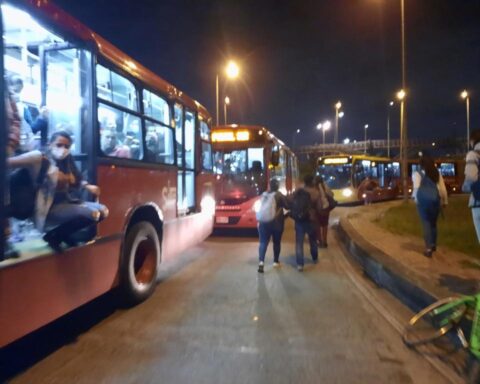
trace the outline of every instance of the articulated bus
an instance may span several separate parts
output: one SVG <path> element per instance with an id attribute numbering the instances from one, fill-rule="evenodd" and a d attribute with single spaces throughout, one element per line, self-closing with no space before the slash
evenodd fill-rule
<path id="1" fill-rule="evenodd" d="M 268 187 L 269 180 L 276 178 L 280 184 L 280 191 L 287 195 L 291 194 L 296 188 L 298 181 L 298 165 L 296 156 L 286 145 L 265 128 L 260 126 L 236 125 L 231 125 L 214 127 L 212 131 L 214 166 L 214 171 L 217 176 L 215 195 L 217 200 L 215 220 L 215 228 L 256 228 L 255 209 L 259 208 L 259 197 Z"/>
<path id="2" fill-rule="evenodd" d="M 48 136 L 57 130 L 69 130 L 74 140 L 72 154 L 85 179 L 101 188 L 100 200 L 110 211 L 109 217 L 98 225 L 89 241 L 55 254 L 42 239 L 42 234 L 34 235 L 25 234 L 25 239 L 12 244 L 21 257 L 0 260 L 0 348 L 76 308 L 115 287 L 131 305 L 146 299 L 154 290 L 161 262 L 168 261 L 184 250 L 206 238 L 212 232 L 215 212 L 213 161 L 211 139 L 211 117 L 204 107 L 121 51 L 47 0 L 1 1 L 2 39 L 0 65 L 3 72 L 1 79 L 17 76 L 23 80 L 23 103 L 35 114 L 43 104 L 48 108 Z M 6 141 L 10 126 L 6 122 L 7 111 L 1 107 L 0 119 L 3 123 L 0 138 L 0 176 L 6 180 L 9 172 L 6 166 Z M 5 233 L 1 230 L 0 255 L 5 255 Z M 105 149 L 114 139 L 122 151 L 112 151 Z M 8 197 L 8 191 L 1 188 L 0 197 L 4 208 Z M 1 209 L 1 223 L 8 221 L 6 210 Z M 1 89 L 3 99 L 8 98 L 3 83 Z"/>
<path id="3" fill-rule="evenodd" d="M 323 176 L 324 180 L 333 192 L 336 200 L 341 204 L 362 203 L 393 199 L 399 194 L 400 174 L 400 167 L 399 163 L 387 158 L 369 156 L 367 155 L 332 155 L 320 157 L 318 161 L 317 174 Z"/>

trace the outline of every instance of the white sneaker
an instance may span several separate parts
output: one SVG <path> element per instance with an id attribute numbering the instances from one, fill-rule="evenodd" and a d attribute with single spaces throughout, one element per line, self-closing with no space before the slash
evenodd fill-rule
<path id="1" fill-rule="evenodd" d="M 303 272 L 304 267 L 302 266 L 297 266 L 297 270 L 300 272 Z"/>
<path id="2" fill-rule="evenodd" d="M 274 268 L 276 268 L 280 267 L 280 263 L 278 262 L 274 262 L 273 265 Z"/>

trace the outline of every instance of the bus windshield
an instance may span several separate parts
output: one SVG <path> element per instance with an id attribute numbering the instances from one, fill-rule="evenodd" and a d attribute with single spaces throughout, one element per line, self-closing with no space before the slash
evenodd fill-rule
<path id="1" fill-rule="evenodd" d="M 263 148 L 247 148 L 249 149 L 231 150 L 219 150 L 214 152 L 214 170 L 216 174 L 222 175 L 228 180 L 238 186 L 242 185 L 254 190 L 256 195 L 266 190 L 266 175 L 264 167 Z"/>
<path id="2" fill-rule="evenodd" d="M 318 170 L 320 175 L 322 175 L 325 182 L 330 189 L 340 189 L 352 186 L 351 185 L 351 172 L 352 164 L 327 164 L 329 165 L 321 164 Z"/>

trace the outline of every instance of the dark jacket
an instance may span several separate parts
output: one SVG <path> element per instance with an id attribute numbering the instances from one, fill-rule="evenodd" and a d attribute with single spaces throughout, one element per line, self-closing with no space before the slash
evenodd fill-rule
<path id="1" fill-rule="evenodd" d="M 283 231 L 285 218 L 284 209 L 289 211 L 290 207 L 290 204 L 286 197 L 280 192 L 278 190 L 275 194 L 276 208 L 277 206 L 277 213 L 273 223 L 274 229 Z"/>

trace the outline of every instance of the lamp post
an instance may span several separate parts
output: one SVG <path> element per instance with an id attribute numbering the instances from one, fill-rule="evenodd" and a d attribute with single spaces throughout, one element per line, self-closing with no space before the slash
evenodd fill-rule
<path id="1" fill-rule="evenodd" d="M 370 125 L 366 124 L 364 126 L 364 154 L 366 154 L 367 150 L 367 130 L 369 126 Z"/>
<path id="2" fill-rule="evenodd" d="M 298 129 L 293 133 L 292 148 L 295 148 L 296 142 L 296 138 L 297 136 L 301 131 L 302 130 Z"/>
<path id="3" fill-rule="evenodd" d="M 393 106 L 394 106 L 394 102 L 390 100 L 389 105 L 387 111 L 387 157 L 391 158 L 390 157 L 390 111 Z"/>
<path id="4" fill-rule="evenodd" d="M 338 136 L 339 118 L 339 113 L 341 106 L 342 108 L 342 104 L 339 100 L 335 105 L 335 125 L 334 140 L 334 144 L 337 144 L 338 142 Z"/>
<path id="5" fill-rule="evenodd" d="M 224 100 L 224 122 L 226 126 L 227 124 L 227 106 L 230 105 L 230 99 L 227 95 Z"/>
<path id="6" fill-rule="evenodd" d="M 466 104 L 466 116 L 467 136 L 467 142 L 466 140 L 467 146 L 467 153 L 469 149 L 470 131 L 470 120 L 469 95 L 467 91 L 468 90 L 463 90 L 461 94 L 461 97 L 465 100 Z"/>
<path id="7" fill-rule="evenodd" d="M 320 123 L 317 125 L 317 129 L 320 130 L 322 130 L 322 141 L 323 147 L 325 146 L 325 132 L 329 130 L 331 127 L 331 122 L 328 120 L 327 119 L 324 123 Z M 325 155 L 325 149 L 324 147 L 323 150 L 323 155 Z"/>
<path id="8" fill-rule="evenodd" d="M 405 102 L 406 92 L 402 89 L 397 92 L 397 98 L 400 102 L 400 138 L 401 136 L 400 144 L 401 166 L 402 179 L 403 197 L 404 201 L 408 201 L 407 176 L 407 156 L 406 145 L 407 147 L 405 129 L 406 131 L 405 120 Z"/>
<path id="9" fill-rule="evenodd" d="M 226 77 L 232 79 L 238 77 L 240 71 L 238 65 L 233 61 L 229 61 L 225 69 L 225 71 Z M 219 123 L 219 75 L 217 72 L 216 79 L 216 124 L 218 127 Z"/>

